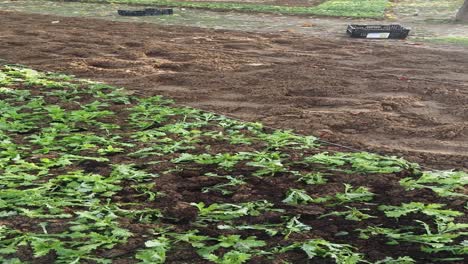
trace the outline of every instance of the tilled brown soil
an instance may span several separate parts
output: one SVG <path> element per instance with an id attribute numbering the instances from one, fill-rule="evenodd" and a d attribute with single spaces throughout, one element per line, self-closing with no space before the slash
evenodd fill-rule
<path id="1" fill-rule="evenodd" d="M 301 133 L 313 134 L 343 144 L 381 152 L 389 152 L 405 156 L 410 160 L 435 168 L 468 168 L 468 51 L 448 51 L 417 47 L 394 41 L 370 42 L 344 39 L 340 40 L 328 40 L 283 33 L 260 34 L 181 27 L 170 27 L 139 23 L 129 23 L 4 12 L 0 12 L 0 57 L 10 63 L 25 64 L 41 70 L 59 71 L 123 86 L 147 95 L 160 94 L 174 98 L 180 103 L 251 121 L 260 121 L 270 126 L 294 129 Z"/>

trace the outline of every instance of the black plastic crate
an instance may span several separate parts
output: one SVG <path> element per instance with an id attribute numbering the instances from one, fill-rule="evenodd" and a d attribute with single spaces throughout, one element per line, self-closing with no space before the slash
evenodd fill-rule
<path id="1" fill-rule="evenodd" d="M 148 16 L 149 15 L 172 15 L 173 13 L 173 9 L 159 9 L 149 8 L 145 10 Z"/>
<path id="2" fill-rule="evenodd" d="M 141 10 L 118 10 L 118 14 L 122 16 L 147 16 L 166 15 L 172 15 L 173 13 L 173 9 L 169 8 L 162 9 L 148 8 L 147 9 Z"/>
<path id="3" fill-rule="evenodd" d="M 348 25 L 347 34 L 355 38 L 368 38 L 389 39 L 404 39 L 409 35 L 410 30 L 400 25 Z"/>

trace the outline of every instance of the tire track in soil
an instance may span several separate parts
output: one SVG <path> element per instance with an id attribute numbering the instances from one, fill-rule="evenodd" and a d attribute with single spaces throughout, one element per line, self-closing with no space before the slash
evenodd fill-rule
<path id="1" fill-rule="evenodd" d="M 260 121 L 270 126 L 294 129 L 301 133 L 319 135 L 326 139 L 364 149 L 401 155 L 428 166 L 438 168 L 468 168 L 468 88 L 467 84 L 468 52 L 448 51 L 409 46 L 395 42 L 370 43 L 362 41 L 320 39 L 283 33 L 257 34 L 241 32 L 97 20 L 4 12 L 0 12 L 0 57 L 12 63 L 20 63 L 42 70 L 59 71 L 123 86 L 148 95 L 160 94 L 174 98 L 180 103 L 252 121 Z M 52 24 L 57 19 L 60 23 Z"/>

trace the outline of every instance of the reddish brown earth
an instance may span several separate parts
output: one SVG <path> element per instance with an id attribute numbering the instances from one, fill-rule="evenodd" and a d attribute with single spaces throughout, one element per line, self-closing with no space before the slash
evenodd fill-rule
<path id="1" fill-rule="evenodd" d="M 468 168 L 468 52 L 440 50 L 414 46 L 394 41 L 370 42 L 350 39 L 328 40 L 283 33 L 260 34 L 147 24 L 23 14 L 10 12 L 0 12 L 0 57 L 10 63 L 20 63 L 42 70 L 59 71 L 127 87 L 141 94 L 160 94 L 174 98 L 180 103 L 251 121 L 260 121 L 270 126 L 294 129 L 301 133 L 313 134 L 343 144 L 376 151 L 402 155 L 413 161 L 435 168 Z"/>

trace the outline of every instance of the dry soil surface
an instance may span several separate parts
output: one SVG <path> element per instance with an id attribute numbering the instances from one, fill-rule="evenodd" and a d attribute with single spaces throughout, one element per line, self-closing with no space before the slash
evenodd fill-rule
<path id="1" fill-rule="evenodd" d="M 332 141 L 364 149 L 397 154 L 430 167 L 439 168 L 468 168 L 468 52 L 431 49 L 394 41 L 371 42 L 351 39 L 329 40 L 284 33 L 261 34 L 137 23 L 129 23 L 77 18 L 69 18 L 8 12 L 0 12 L 0 57 L 10 63 L 20 63 L 42 70 L 58 71 L 126 87 L 139 93 L 151 95 L 160 94 L 173 98 L 179 103 L 251 121 L 259 121 L 275 127 L 293 129 L 301 133 L 313 134 Z"/>

